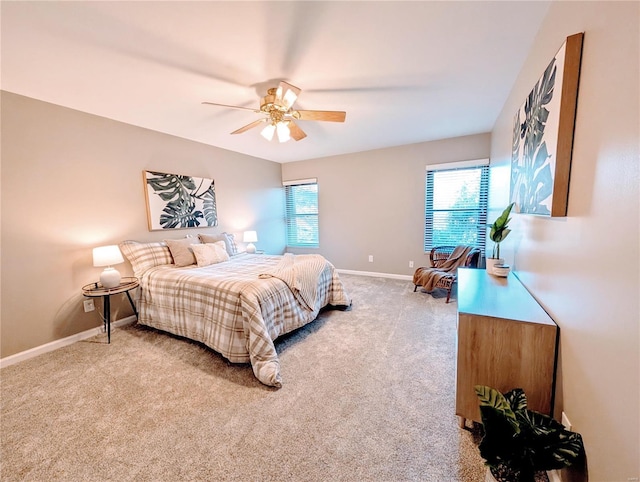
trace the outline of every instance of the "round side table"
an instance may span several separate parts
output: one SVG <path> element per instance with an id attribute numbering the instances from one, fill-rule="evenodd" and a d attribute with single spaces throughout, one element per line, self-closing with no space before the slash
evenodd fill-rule
<path id="1" fill-rule="evenodd" d="M 139 286 L 139 280 L 135 277 L 123 277 L 119 285 L 113 288 L 104 288 L 101 283 L 97 282 L 88 284 L 82 287 L 83 296 L 92 298 L 99 297 L 103 297 L 103 308 L 105 315 L 104 323 L 107 333 L 108 339 L 108 343 L 110 343 L 110 325 L 111 321 L 110 304 L 110 297 L 115 294 L 126 293 L 137 320 L 138 315 L 137 311 L 129 292 Z"/>

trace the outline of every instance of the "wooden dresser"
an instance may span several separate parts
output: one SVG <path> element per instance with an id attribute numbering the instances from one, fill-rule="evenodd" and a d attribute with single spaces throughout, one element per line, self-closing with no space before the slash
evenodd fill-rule
<path id="1" fill-rule="evenodd" d="M 528 408 L 552 416 L 554 397 L 554 388 L 559 328 L 529 293 L 514 274 L 510 273 L 507 279 L 486 274 L 486 270 L 459 268 L 458 273 L 458 303 L 456 413 L 459 417 L 460 427 L 464 426 L 466 419 L 481 422 L 478 400 L 473 385 L 488 385 L 504 393 L 514 388 L 522 388 L 527 396 Z"/>

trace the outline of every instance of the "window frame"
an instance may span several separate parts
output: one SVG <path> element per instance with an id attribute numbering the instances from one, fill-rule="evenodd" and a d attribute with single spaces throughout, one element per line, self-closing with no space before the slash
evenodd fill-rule
<path id="1" fill-rule="evenodd" d="M 489 171 L 489 159 L 479 159 L 477 160 L 445 163 L 426 166 L 425 183 L 425 201 L 423 241 L 425 254 L 430 252 L 432 248 L 440 244 L 434 244 L 433 237 L 434 213 L 441 212 L 456 212 L 469 211 L 477 213 L 477 241 L 474 246 L 479 248 L 484 253 L 486 248 L 488 205 Z M 475 209 L 471 208 L 459 209 L 433 209 L 435 191 L 434 193 L 435 172 L 471 170 L 474 169 L 481 169 L 480 175 L 479 198 L 480 206 Z"/>
<path id="2" fill-rule="evenodd" d="M 309 179 L 305 179 L 286 181 L 283 182 L 285 197 L 285 235 L 287 248 L 318 248 L 320 243 L 319 234 L 319 187 L 316 177 Z M 295 201 L 290 198 L 296 187 L 305 186 L 316 185 L 315 209 L 315 213 L 300 213 L 292 212 L 291 208 L 295 207 Z M 292 233 L 293 226 L 297 224 L 297 219 L 309 218 L 314 220 L 311 224 L 315 240 L 314 242 L 299 242 L 300 234 L 297 228 Z M 296 222 L 291 222 L 296 219 Z"/>

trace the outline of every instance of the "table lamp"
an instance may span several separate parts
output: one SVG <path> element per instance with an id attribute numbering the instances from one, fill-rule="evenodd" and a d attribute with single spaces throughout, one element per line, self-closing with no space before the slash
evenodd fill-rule
<path id="1" fill-rule="evenodd" d="M 111 245 L 107 246 L 99 247 L 93 249 L 93 265 L 96 267 L 106 266 L 100 276 L 100 281 L 104 288 L 113 288 L 119 285 L 121 278 L 120 273 L 111 266 L 125 262 L 117 245 Z"/>
<path id="2" fill-rule="evenodd" d="M 256 252 L 256 248 L 254 244 L 252 244 L 258 241 L 258 240 L 256 231 L 245 231 L 243 235 L 243 240 L 245 243 L 249 243 L 246 247 L 246 252 L 249 253 L 254 253 Z"/>

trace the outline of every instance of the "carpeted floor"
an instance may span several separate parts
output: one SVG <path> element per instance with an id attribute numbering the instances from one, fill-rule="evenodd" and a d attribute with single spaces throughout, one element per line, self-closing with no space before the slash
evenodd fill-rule
<path id="1" fill-rule="evenodd" d="M 410 281 L 341 275 L 354 304 L 351 311 L 326 311 L 313 323 L 277 341 L 284 384 L 280 390 L 267 387 L 256 381 L 249 365 L 233 365 L 201 345 L 136 325 L 114 330 L 110 346 L 104 334 L 5 368 L 1 372 L 1 480 L 6 481 L 177 481 L 188 480 L 215 481 L 484 481 L 485 468 L 477 450 L 478 434 L 458 428 L 454 412 L 456 303 L 445 304 L 445 294 L 437 297 L 414 291 Z"/>

